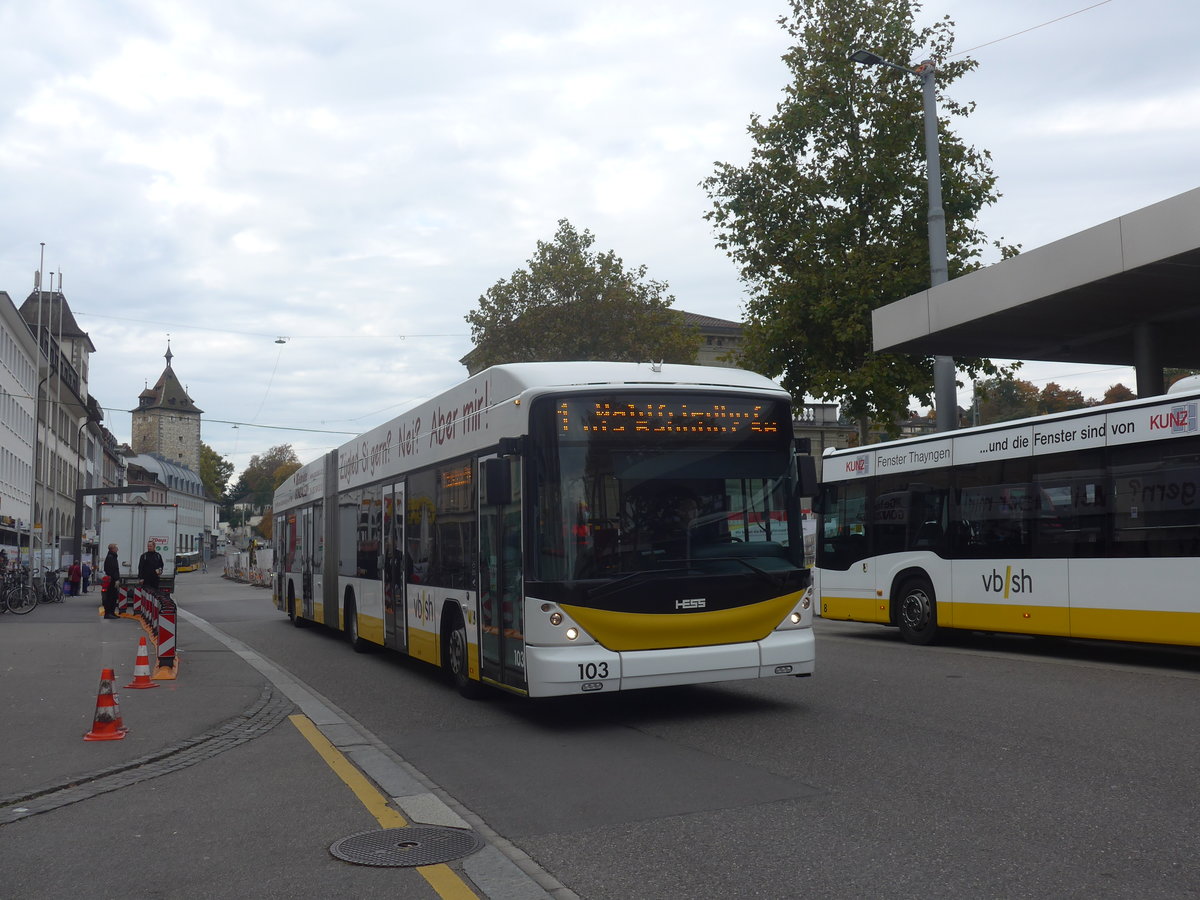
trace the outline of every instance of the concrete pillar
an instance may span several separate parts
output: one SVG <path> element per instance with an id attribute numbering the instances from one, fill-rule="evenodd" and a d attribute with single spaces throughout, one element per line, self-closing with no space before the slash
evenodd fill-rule
<path id="1" fill-rule="evenodd" d="M 1135 325 L 1133 331 L 1134 357 L 1136 376 L 1136 391 L 1139 397 L 1145 397 L 1159 395 L 1165 392 L 1163 373 L 1157 342 L 1157 327 L 1149 322 Z"/>

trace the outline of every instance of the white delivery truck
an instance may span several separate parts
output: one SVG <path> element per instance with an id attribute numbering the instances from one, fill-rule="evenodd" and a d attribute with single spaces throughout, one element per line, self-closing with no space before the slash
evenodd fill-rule
<path id="1" fill-rule="evenodd" d="M 99 536 L 102 554 L 106 554 L 108 545 L 113 543 L 117 545 L 122 583 L 135 583 L 138 578 L 137 566 L 139 558 L 147 549 L 147 543 L 153 539 L 156 549 L 163 558 L 164 566 L 160 579 L 160 587 L 173 592 L 175 583 L 175 559 L 178 531 L 178 509 L 176 504 L 106 503 L 100 504 L 100 521 Z"/>

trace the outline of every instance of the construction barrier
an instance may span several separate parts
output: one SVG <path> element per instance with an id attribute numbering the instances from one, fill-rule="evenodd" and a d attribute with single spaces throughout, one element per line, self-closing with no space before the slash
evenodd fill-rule
<path id="1" fill-rule="evenodd" d="M 178 673 L 178 657 L 176 652 L 177 608 L 169 592 L 161 589 L 128 586 L 119 590 L 118 615 L 138 618 L 150 641 L 154 643 L 156 650 L 156 662 L 150 677 L 154 680 L 174 680 Z"/>
<path id="2" fill-rule="evenodd" d="M 225 554 L 223 576 L 228 579 L 261 587 L 270 587 L 273 581 L 274 569 L 274 554 L 272 548 L 262 548 L 256 551 L 254 564 L 250 564 L 250 554 L 245 551 Z"/>
<path id="3" fill-rule="evenodd" d="M 178 668 L 178 660 L 176 655 L 177 607 L 169 593 L 160 591 L 154 591 L 156 603 L 156 629 L 157 663 L 152 677 L 157 680 L 171 680 L 177 678 Z"/>
<path id="4" fill-rule="evenodd" d="M 127 732 L 122 719 L 117 698 L 113 690 L 114 670 L 109 667 L 102 670 L 92 730 L 84 735 L 84 741 L 103 741 L 124 739 Z"/>

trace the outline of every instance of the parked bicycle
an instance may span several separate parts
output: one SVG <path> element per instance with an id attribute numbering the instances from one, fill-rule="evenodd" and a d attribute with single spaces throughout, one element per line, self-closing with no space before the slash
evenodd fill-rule
<path id="1" fill-rule="evenodd" d="M 32 587 L 29 580 L 28 569 L 22 566 L 10 566 L 4 577 L 0 590 L 3 596 L 0 605 L 0 611 L 8 611 L 18 615 L 22 615 L 32 611 L 38 604 L 38 598 L 36 589 Z"/>
<path id="2" fill-rule="evenodd" d="M 50 603 L 63 602 L 64 598 L 62 586 L 62 573 L 57 570 L 44 570 L 39 578 L 36 572 L 33 582 L 39 603 Z"/>

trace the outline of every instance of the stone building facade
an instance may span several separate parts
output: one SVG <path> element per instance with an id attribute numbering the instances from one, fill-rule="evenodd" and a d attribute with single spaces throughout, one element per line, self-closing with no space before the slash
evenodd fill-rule
<path id="1" fill-rule="evenodd" d="M 77 515 L 76 492 L 86 486 L 86 429 L 103 414 L 88 392 L 88 375 L 91 355 L 96 349 L 88 334 L 80 328 L 61 289 L 54 290 L 52 281 L 48 289 L 35 288 L 18 310 L 34 337 L 38 360 L 37 429 L 35 440 L 33 520 L 36 563 L 57 566 L 64 542 L 72 548 L 81 523 Z"/>
<path id="2" fill-rule="evenodd" d="M 18 545 L 28 547 L 30 524 L 33 517 L 34 483 L 33 460 L 37 411 L 35 407 L 39 380 L 38 353 L 33 335 L 8 294 L 0 290 L 0 547 L 11 560 L 17 558 Z"/>
<path id="3" fill-rule="evenodd" d="M 185 467 L 198 474 L 200 469 L 201 418 L 203 411 L 196 407 L 172 368 L 172 354 L 169 345 L 165 355 L 166 367 L 153 387 L 146 388 L 139 396 L 138 406 L 132 410 L 132 424 L 131 447 L 136 454 L 152 454 L 160 458 Z"/>

